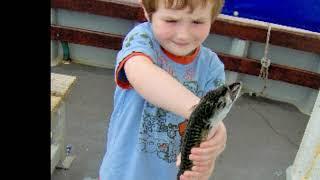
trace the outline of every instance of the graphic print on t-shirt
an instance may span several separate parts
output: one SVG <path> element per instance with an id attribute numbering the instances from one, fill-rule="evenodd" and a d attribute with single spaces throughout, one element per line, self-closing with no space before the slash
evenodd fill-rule
<path id="1" fill-rule="evenodd" d="M 179 129 L 178 125 L 184 120 L 183 118 L 174 114 L 170 112 L 157 107 L 147 102 L 146 102 L 142 117 L 142 121 L 140 129 L 140 136 L 139 141 L 140 145 L 139 147 L 141 151 L 145 153 L 149 153 L 155 155 L 160 159 L 164 160 L 165 162 L 172 163 L 176 162 L 176 157 L 180 150 L 181 137 L 179 133 Z M 196 81 L 187 81 L 182 84 L 194 93 L 198 95 L 202 95 L 203 91 L 201 91 Z"/>

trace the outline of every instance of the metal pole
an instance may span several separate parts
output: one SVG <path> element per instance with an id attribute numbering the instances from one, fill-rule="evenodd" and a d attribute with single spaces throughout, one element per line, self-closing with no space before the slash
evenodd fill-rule
<path id="1" fill-rule="evenodd" d="M 287 169 L 287 180 L 320 180 L 320 90 L 319 92 L 315 104 L 308 123 L 298 151 L 296 157 L 292 166 Z"/>

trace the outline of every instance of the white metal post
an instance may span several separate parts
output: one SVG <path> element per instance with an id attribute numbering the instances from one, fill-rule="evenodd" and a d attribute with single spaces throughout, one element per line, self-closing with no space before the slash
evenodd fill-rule
<path id="1" fill-rule="evenodd" d="M 246 57 L 247 55 L 249 45 L 249 41 L 242 40 L 240 39 L 234 38 L 232 41 L 231 47 L 229 53 L 231 55 L 242 57 Z M 237 81 L 239 73 L 231 71 L 226 71 L 228 76 L 227 75 L 226 83 L 228 84 Z"/>
<path id="2" fill-rule="evenodd" d="M 287 180 L 320 180 L 320 90 L 319 92 L 315 104 L 308 123 L 298 151 L 296 157 L 292 166 L 287 169 Z"/>

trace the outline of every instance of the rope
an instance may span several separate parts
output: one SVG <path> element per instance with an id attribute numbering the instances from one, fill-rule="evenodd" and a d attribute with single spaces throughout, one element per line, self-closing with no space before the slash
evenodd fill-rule
<path id="1" fill-rule="evenodd" d="M 267 87 L 267 83 L 268 77 L 269 67 L 271 63 L 270 59 L 266 56 L 268 56 L 269 46 L 269 44 L 271 28 L 271 24 L 269 22 L 268 25 L 268 30 L 267 35 L 266 44 L 264 52 L 264 55 L 260 62 L 261 63 L 261 67 L 259 77 L 260 78 L 264 80 L 264 87 L 262 91 L 261 92 L 262 95 Z"/>

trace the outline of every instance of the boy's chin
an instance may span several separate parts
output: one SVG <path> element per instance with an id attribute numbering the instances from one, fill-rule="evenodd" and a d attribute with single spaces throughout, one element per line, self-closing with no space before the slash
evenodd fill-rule
<path id="1" fill-rule="evenodd" d="M 160 46 L 164 49 L 171 54 L 175 55 L 176 56 L 187 56 L 193 54 L 196 49 L 196 47 L 194 48 L 189 47 L 183 48 L 178 48 L 173 46 L 169 46 L 163 45 L 165 46 Z"/>
<path id="2" fill-rule="evenodd" d="M 175 50 L 172 52 L 170 52 L 177 56 L 187 56 L 193 54 L 193 52 L 196 50 L 194 49 L 192 50 Z"/>

